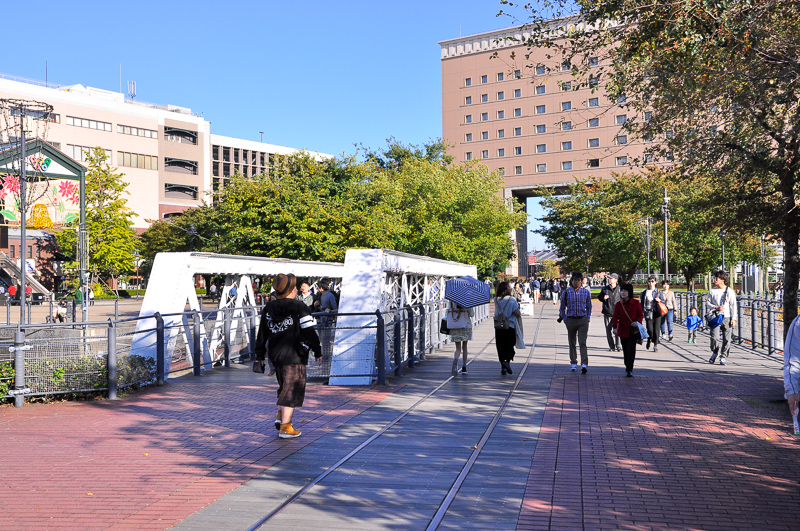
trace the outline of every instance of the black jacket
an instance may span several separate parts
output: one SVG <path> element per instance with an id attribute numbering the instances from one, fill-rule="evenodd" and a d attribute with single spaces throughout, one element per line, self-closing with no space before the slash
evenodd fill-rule
<path id="1" fill-rule="evenodd" d="M 309 350 L 314 352 L 318 359 L 321 355 L 321 348 L 320 341 L 314 326 L 315 322 L 308 307 L 302 302 L 296 299 L 283 298 L 268 302 L 262 312 L 260 324 L 255 347 L 256 358 L 263 361 L 268 353 L 273 365 L 280 366 L 294 364 L 308 364 Z"/>
<path id="2" fill-rule="evenodd" d="M 615 304 L 621 300 L 620 289 L 619 285 L 613 289 L 607 285 L 602 287 L 598 295 L 598 299 L 602 304 L 602 313 L 605 315 L 612 316 L 614 312 Z M 604 299 L 606 294 L 610 295 L 608 299 Z"/>

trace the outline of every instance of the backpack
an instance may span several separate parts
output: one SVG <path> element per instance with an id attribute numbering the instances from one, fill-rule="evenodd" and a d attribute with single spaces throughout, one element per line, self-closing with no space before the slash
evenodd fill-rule
<path id="1" fill-rule="evenodd" d="M 505 307 L 500 308 L 500 313 L 495 313 L 494 318 L 494 328 L 499 329 L 506 330 L 510 328 L 510 318 L 505 315 L 504 310 L 508 306 L 510 299 L 505 302 L 506 303 Z M 499 301 L 498 303 L 497 303 L 499 308 Z"/>

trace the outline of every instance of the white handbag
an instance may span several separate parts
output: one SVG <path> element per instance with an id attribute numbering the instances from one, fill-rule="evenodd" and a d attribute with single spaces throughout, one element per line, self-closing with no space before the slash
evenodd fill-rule
<path id="1" fill-rule="evenodd" d="M 447 325 L 450 330 L 468 328 L 470 322 L 469 311 L 465 309 L 459 310 L 453 310 L 451 309 L 447 311 Z"/>

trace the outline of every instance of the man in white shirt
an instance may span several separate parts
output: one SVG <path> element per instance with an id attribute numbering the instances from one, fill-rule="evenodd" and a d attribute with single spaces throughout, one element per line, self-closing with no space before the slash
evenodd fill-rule
<path id="1" fill-rule="evenodd" d="M 711 310 L 715 308 L 725 317 L 718 327 L 711 329 L 711 346 L 712 354 L 708 363 L 714 364 L 718 356 L 720 365 L 726 365 L 730 349 L 732 331 L 736 324 L 737 309 L 736 292 L 725 285 L 729 274 L 722 271 L 717 271 L 714 276 L 714 286 L 707 295 L 707 301 Z"/>

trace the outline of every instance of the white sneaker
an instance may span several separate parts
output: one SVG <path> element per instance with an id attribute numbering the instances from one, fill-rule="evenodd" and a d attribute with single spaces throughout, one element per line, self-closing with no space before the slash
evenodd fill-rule
<path id="1" fill-rule="evenodd" d="M 722 365 L 727 365 L 727 363 L 726 358 L 723 357 L 722 359 L 721 357 L 719 363 Z"/>
<path id="2" fill-rule="evenodd" d="M 571 370 L 572 372 L 576 372 L 577 370 L 577 364 L 571 364 Z"/>
<path id="3" fill-rule="evenodd" d="M 457 377 L 458 375 L 458 360 L 454 360 L 452 366 L 451 372 L 453 377 Z"/>

